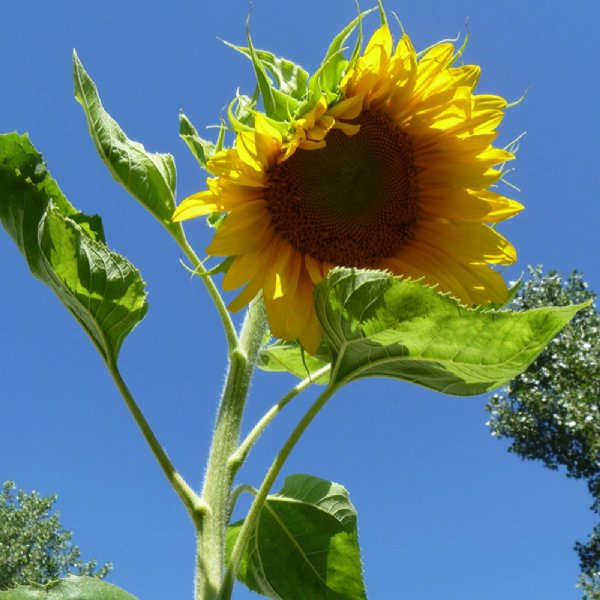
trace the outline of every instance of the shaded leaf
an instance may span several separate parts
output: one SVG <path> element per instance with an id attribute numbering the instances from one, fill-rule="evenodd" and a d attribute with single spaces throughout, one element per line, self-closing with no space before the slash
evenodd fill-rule
<path id="1" fill-rule="evenodd" d="M 69 576 L 69 577 L 43 585 L 20 586 L 11 590 L 0 592 L 0 600 L 137 600 L 134 596 L 114 585 L 107 583 L 96 578 L 80 576 Z"/>
<path id="2" fill-rule="evenodd" d="M 260 594 L 263 594 L 260 582 L 254 577 L 253 571 L 250 567 L 249 562 L 249 554 L 246 550 L 243 555 L 238 570 L 237 579 L 242 582 L 251 590 Z M 244 521 L 242 520 L 228 526 L 226 536 L 226 560 L 229 560 L 229 558 L 241 529 Z M 268 597 L 278 597 L 267 594 Z"/>
<path id="3" fill-rule="evenodd" d="M 317 355 L 313 356 L 303 351 L 298 343 L 290 342 L 278 342 L 262 349 L 259 355 L 257 366 L 265 371 L 284 372 L 288 372 L 301 379 L 308 377 L 326 365 L 330 362 L 326 355 L 317 353 Z M 313 383 L 324 384 L 328 383 L 329 377 L 329 372 L 327 374 L 315 379 Z"/>
<path id="4" fill-rule="evenodd" d="M 139 273 L 127 259 L 106 248 L 100 217 L 91 217 L 79 212 L 68 202 L 47 170 L 41 158 L 26 135 L 12 134 L 0 135 L 0 220 L 25 257 L 32 273 L 49 286 L 84 328 L 106 361 L 116 358 L 124 339 L 144 316 L 147 309 L 144 284 Z"/>
<path id="5" fill-rule="evenodd" d="M 585 305 L 543 308 L 524 312 L 487 312 L 467 309 L 451 298 L 417 282 L 406 280 L 378 271 L 365 271 L 350 269 L 335 269 L 328 278 L 316 286 L 315 307 L 333 357 L 332 383 L 346 383 L 355 379 L 373 376 L 385 376 L 416 383 L 447 394 L 464 395 L 480 394 L 502 385 L 523 371 L 572 317 Z"/>
<path id="6" fill-rule="evenodd" d="M 271 598 L 285 600 L 360 600 L 366 598 L 358 542 L 357 515 L 345 489 L 338 484 L 307 475 L 294 475 L 286 478 L 283 488 L 278 494 L 268 496 L 246 550 L 238 576 L 249 588 Z M 228 531 L 227 546 L 230 553 L 241 526 L 241 522 L 232 525 Z"/>
<path id="7" fill-rule="evenodd" d="M 75 88 L 75 98 L 83 107 L 90 132 L 100 156 L 116 180 L 166 227 L 174 232 L 180 230 L 180 225 L 171 222 L 171 217 L 175 209 L 176 170 L 173 158 L 170 154 L 152 153 L 147 152 L 142 144 L 129 139 L 117 123 L 103 108 L 96 86 L 85 70 L 74 51 L 73 58 L 73 73 Z"/>

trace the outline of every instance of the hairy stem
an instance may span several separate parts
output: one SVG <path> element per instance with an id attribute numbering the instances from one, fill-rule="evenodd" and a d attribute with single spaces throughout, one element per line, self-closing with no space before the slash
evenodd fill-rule
<path id="1" fill-rule="evenodd" d="M 250 383 L 260 346 L 266 327 L 264 308 L 261 301 L 249 306 L 237 346 L 230 354 L 230 362 L 218 412 L 203 486 L 202 499 L 208 509 L 197 536 L 196 600 L 212 600 L 217 597 L 221 584 L 225 551 L 225 537 L 228 524 L 231 488 L 236 468 L 232 465 L 231 458 L 238 446 L 241 423 Z"/>

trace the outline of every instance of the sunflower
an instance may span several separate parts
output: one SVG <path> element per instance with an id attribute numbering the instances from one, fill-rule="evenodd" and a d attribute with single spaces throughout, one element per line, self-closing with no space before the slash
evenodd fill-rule
<path id="1" fill-rule="evenodd" d="M 523 208 L 519 203 L 488 189 L 501 177 L 500 165 L 513 158 L 511 152 L 491 146 L 507 102 L 499 96 L 473 94 L 481 71 L 477 65 L 453 66 L 455 52 L 452 43 L 439 43 L 418 56 L 406 34 L 395 46 L 387 25 L 382 25 L 370 39 L 363 54 L 349 63 L 340 80 L 338 97 L 328 105 L 324 94 L 302 118 L 294 119 L 285 133 L 263 114 L 255 113 L 253 126 L 237 134 L 235 147 L 217 152 L 206 167 L 215 176 L 208 179 L 208 190 L 190 196 L 179 205 L 173 218 L 178 221 L 217 212 L 228 213 L 207 249 L 209 255 L 234 257 L 222 283 L 227 291 L 245 286 L 229 308 L 238 311 L 262 291 L 272 335 L 285 340 L 299 340 L 308 352 L 315 352 L 323 335 L 313 305 L 313 288 L 335 266 L 381 269 L 433 285 L 469 306 L 506 301 L 507 285 L 491 265 L 508 265 L 516 260 L 515 248 L 490 225 L 512 216 Z"/>

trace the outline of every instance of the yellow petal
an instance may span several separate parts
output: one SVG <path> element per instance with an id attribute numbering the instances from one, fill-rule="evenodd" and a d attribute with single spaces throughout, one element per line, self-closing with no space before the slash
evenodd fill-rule
<path id="1" fill-rule="evenodd" d="M 352 96 L 354 97 L 344 99 L 328 109 L 328 114 L 337 119 L 352 120 L 358 117 L 362 111 L 363 107 L 363 100 L 362 96 Z"/>
<path id="2" fill-rule="evenodd" d="M 263 136 L 271 138 L 280 145 L 282 142 L 282 137 L 280 131 L 276 127 L 271 124 L 265 116 L 260 113 L 256 113 L 254 125 L 257 132 Z"/>
<path id="3" fill-rule="evenodd" d="M 307 271 L 309 274 L 311 279 L 314 284 L 319 283 L 324 277 L 322 270 L 322 265 L 320 261 L 313 257 L 309 255 L 305 255 L 304 259 Z"/>
<path id="4" fill-rule="evenodd" d="M 493 264 L 513 264 L 516 260 L 516 251 L 506 238 L 488 226 L 474 223 L 463 223 L 445 222 L 422 219 L 418 226 L 419 230 L 418 237 L 454 257 L 461 262 L 470 263 L 485 262 Z"/>
<path id="5" fill-rule="evenodd" d="M 265 300 L 274 300 L 283 296 L 289 286 L 288 275 L 288 263 L 292 257 L 293 250 L 287 241 L 279 239 L 272 244 L 270 256 L 267 262 L 266 273 L 264 284 L 264 294 Z"/>
<path id="6" fill-rule="evenodd" d="M 262 280 L 257 276 L 255 279 L 251 280 L 241 293 L 228 305 L 228 309 L 233 312 L 237 312 L 242 308 L 248 305 L 259 293 L 262 287 Z"/>
<path id="7" fill-rule="evenodd" d="M 262 165 L 257 156 L 257 151 L 255 143 L 255 137 L 254 132 L 242 132 L 237 135 L 236 142 L 236 148 L 239 158 L 254 171 L 260 172 L 262 169 Z"/>
<path id="8" fill-rule="evenodd" d="M 265 270 L 266 264 L 265 260 L 269 253 L 269 244 L 256 251 L 243 254 L 236 256 L 229 268 L 223 279 L 222 286 L 224 290 L 229 291 L 240 287 L 256 277 L 260 272 Z"/>
<path id="9" fill-rule="evenodd" d="M 272 236 L 271 219 L 264 201 L 256 201 L 232 211 L 220 226 L 207 250 L 209 254 L 219 256 L 234 256 L 248 252 L 256 251 L 268 243 Z"/>
<path id="10" fill-rule="evenodd" d="M 356 124 L 347 123 L 342 121 L 336 121 L 334 128 L 342 131 L 345 135 L 350 136 L 356 135 L 360 130 L 360 125 Z"/>
<path id="11" fill-rule="evenodd" d="M 326 144 L 325 140 L 316 142 L 316 141 L 305 140 L 299 143 L 298 147 L 305 150 L 316 150 L 324 148 Z"/>
<path id="12" fill-rule="evenodd" d="M 214 212 L 219 212 L 224 210 L 222 204 L 216 196 L 210 191 L 203 191 L 192 195 L 183 200 L 177 207 L 172 217 L 172 221 L 176 222 L 207 215 Z"/>
<path id="13" fill-rule="evenodd" d="M 453 45 L 449 43 L 442 43 L 434 46 L 418 61 L 417 68 L 417 80 L 416 93 L 424 92 L 432 83 L 440 72 L 447 68 L 452 58 L 454 51 Z"/>
<path id="14" fill-rule="evenodd" d="M 322 337 L 323 332 L 314 310 L 313 310 L 308 318 L 303 331 L 299 336 L 300 341 L 304 349 L 310 354 L 315 354 L 319 347 Z"/>
<path id="15" fill-rule="evenodd" d="M 420 209 L 431 216 L 445 218 L 453 220 L 487 223 L 500 221 L 512 217 L 523 209 L 523 205 L 514 200 L 506 198 L 496 193 L 485 190 L 473 191 L 460 188 L 441 187 L 429 189 L 423 192 L 420 199 Z"/>
<path id="16" fill-rule="evenodd" d="M 392 50 L 393 41 L 391 34 L 387 25 L 383 25 L 375 32 L 369 41 L 365 50 L 363 57 L 365 68 L 371 69 L 380 74 L 387 66 Z"/>
<path id="17" fill-rule="evenodd" d="M 423 248 L 416 244 L 404 247 L 399 255 L 385 260 L 384 265 L 396 274 L 416 280 L 421 280 L 425 283 L 436 288 L 440 291 L 449 293 L 466 303 L 470 303 L 469 294 L 460 281 L 453 275 L 453 271 L 449 269 L 445 261 L 427 248 Z"/>

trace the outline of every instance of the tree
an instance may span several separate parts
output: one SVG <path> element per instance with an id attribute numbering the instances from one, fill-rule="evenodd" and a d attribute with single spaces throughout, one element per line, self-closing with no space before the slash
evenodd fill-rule
<path id="1" fill-rule="evenodd" d="M 20 584 L 35 583 L 43 584 L 71 573 L 96 577 L 102 579 L 111 571 L 113 565 L 107 564 L 98 569 L 96 559 L 83 564 L 80 558 L 80 551 L 78 547 L 71 544 L 72 532 L 64 529 L 59 520 L 60 516 L 58 512 L 50 513 L 58 496 L 43 497 L 34 491 L 28 494 L 23 490 L 15 491 L 15 482 L 7 481 L 3 485 L 0 497 L 0 590 L 10 589 Z"/>
<path id="2" fill-rule="evenodd" d="M 600 516 L 600 315 L 593 304 L 577 314 L 524 373 L 515 378 L 501 393 L 492 396 L 487 408 L 491 415 L 488 424 L 494 437 L 513 439 L 509 451 L 529 460 L 540 460 L 550 469 L 565 468 L 568 477 L 587 479 L 589 491 L 594 499 L 592 510 Z M 531 278 L 520 287 L 513 301 L 513 308 L 528 309 L 551 305 L 558 306 L 584 302 L 595 298 L 595 294 L 589 290 L 582 274 L 575 271 L 566 279 L 554 272 L 544 275 L 540 266 L 529 269 Z M 578 552 L 582 573 L 580 584 L 587 600 L 600 600 L 600 522 L 594 529 L 585 543 L 577 543 L 574 548 Z"/>

